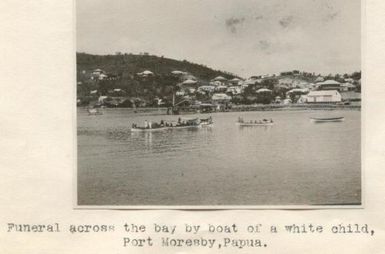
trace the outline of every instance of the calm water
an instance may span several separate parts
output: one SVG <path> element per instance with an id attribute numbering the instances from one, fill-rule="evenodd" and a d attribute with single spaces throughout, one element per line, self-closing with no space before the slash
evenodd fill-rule
<path id="1" fill-rule="evenodd" d="M 265 112 L 213 113 L 214 127 L 195 130 L 175 130 L 147 133 L 130 133 L 130 127 L 133 122 L 143 125 L 144 120 L 176 120 L 178 116 L 160 115 L 160 111 L 134 114 L 131 109 L 106 109 L 103 116 L 89 116 L 84 109 L 78 109 L 78 205 L 304 205 L 359 204 L 361 199 L 360 122 L 360 111 L 285 111 Z M 235 125 L 238 115 L 246 119 L 272 118 L 275 122 L 275 126 L 265 127 L 240 127 Z M 344 116 L 346 121 L 339 123 L 313 123 L 308 120 L 312 116 Z M 201 119 L 209 116 L 200 114 Z"/>

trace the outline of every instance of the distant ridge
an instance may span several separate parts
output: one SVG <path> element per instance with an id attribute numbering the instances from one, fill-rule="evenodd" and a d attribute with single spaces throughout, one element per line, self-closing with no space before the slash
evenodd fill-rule
<path id="1" fill-rule="evenodd" d="M 107 72 L 122 76 L 122 77 L 141 72 L 148 69 L 158 75 L 163 75 L 170 74 L 171 72 L 176 70 L 190 73 L 200 80 L 200 81 L 207 82 L 218 76 L 222 76 L 228 79 L 231 79 L 239 76 L 225 71 L 215 70 L 204 65 L 200 64 L 192 63 L 186 60 L 181 61 L 160 56 L 150 55 L 145 53 L 143 54 L 126 54 L 104 55 L 95 55 L 84 53 L 77 53 L 77 69 L 78 73 L 84 70 L 88 71 L 99 68 Z"/>

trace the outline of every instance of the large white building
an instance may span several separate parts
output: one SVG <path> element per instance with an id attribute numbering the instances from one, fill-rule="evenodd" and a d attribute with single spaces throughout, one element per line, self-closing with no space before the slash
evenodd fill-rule
<path id="1" fill-rule="evenodd" d="M 307 103 L 336 103 L 341 101 L 341 94 L 336 90 L 325 90 L 321 91 L 310 91 L 307 96 Z"/>

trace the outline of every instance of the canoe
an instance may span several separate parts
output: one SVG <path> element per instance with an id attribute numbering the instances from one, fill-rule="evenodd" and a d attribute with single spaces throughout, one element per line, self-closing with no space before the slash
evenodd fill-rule
<path id="1" fill-rule="evenodd" d="M 344 117 L 339 117 L 325 118 L 311 117 L 311 119 L 310 117 L 311 121 L 316 122 L 339 122 L 344 121 Z"/>
<path id="2" fill-rule="evenodd" d="M 245 122 L 243 123 L 237 122 L 235 123 L 239 126 L 271 126 L 275 124 L 271 122 L 261 123 L 249 123 Z"/>

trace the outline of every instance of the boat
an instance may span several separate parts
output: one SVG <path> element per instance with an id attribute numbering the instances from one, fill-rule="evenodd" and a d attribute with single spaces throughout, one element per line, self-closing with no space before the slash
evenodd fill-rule
<path id="1" fill-rule="evenodd" d="M 162 131 L 166 130 L 170 127 L 161 127 L 153 128 L 137 127 L 132 127 L 131 130 L 131 132 L 147 132 Z"/>
<path id="2" fill-rule="evenodd" d="M 183 122 L 181 118 L 178 122 L 179 123 L 169 124 L 163 125 L 156 124 L 158 125 L 151 125 L 157 127 L 150 127 L 152 128 L 141 126 L 136 126 L 134 123 L 132 128 L 131 129 L 132 132 L 148 132 L 159 131 L 177 129 L 183 129 L 198 128 L 202 126 L 200 122 L 200 119 L 196 118 L 192 119 L 184 119 Z"/>
<path id="3" fill-rule="evenodd" d="M 200 122 L 203 128 L 204 126 L 211 127 L 213 125 L 213 121 L 211 116 L 208 118 L 204 119 L 200 119 Z"/>
<path id="4" fill-rule="evenodd" d="M 258 123 L 252 122 L 236 122 L 236 125 L 241 126 L 271 126 L 275 124 L 272 122 L 256 122 Z"/>
<path id="5" fill-rule="evenodd" d="M 101 115 L 104 113 L 98 110 L 100 109 L 95 108 L 88 108 L 87 111 L 89 115 Z"/>
<path id="6" fill-rule="evenodd" d="M 344 117 L 338 117 L 324 118 L 314 117 L 310 117 L 311 121 L 318 123 L 325 122 L 340 122 L 344 121 Z"/>
<path id="7" fill-rule="evenodd" d="M 202 127 L 202 124 L 200 119 L 198 118 L 187 119 L 183 119 L 183 120 L 179 118 L 177 123 L 176 124 L 168 127 L 170 129 L 180 129 L 193 128 L 197 128 Z"/>

